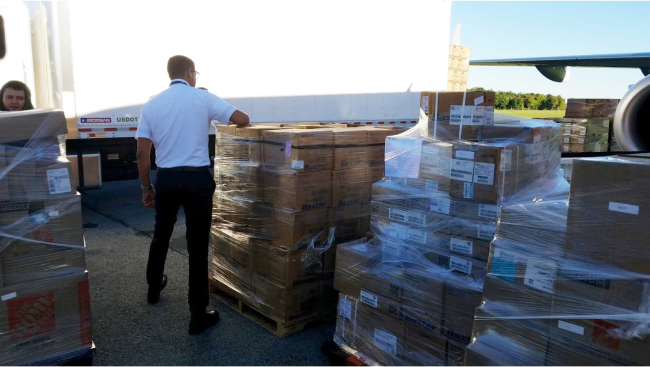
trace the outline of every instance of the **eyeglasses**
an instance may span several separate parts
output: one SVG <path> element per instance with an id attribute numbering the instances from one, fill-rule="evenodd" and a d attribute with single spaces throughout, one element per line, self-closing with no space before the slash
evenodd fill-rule
<path id="1" fill-rule="evenodd" d="M 193 73 L 194 71 L 195 77 L 195 79 L 198 80 L 200 76 L 200 73 L 198 71 L 190 69 Z"/>

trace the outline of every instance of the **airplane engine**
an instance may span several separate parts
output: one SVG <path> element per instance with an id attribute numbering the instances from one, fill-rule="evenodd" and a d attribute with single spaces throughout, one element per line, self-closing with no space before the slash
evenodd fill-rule
<path id="1" fill-rule="evenodd" d="M 621 100 L 616 110 L 614 117 L 614 133 L 619 144 L 624 151 L 650 151 L 650 75 L 646 77 L 631 87 Z"/>

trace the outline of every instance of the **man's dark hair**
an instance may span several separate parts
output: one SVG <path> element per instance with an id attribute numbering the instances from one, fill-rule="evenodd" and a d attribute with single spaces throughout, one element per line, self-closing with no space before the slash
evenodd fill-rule
<path id="1" fill-rule="evenodd" d="M 177 55 L 170 58 L 168 62 L 167 69 L 170 79 L 182 79 L 185 73 L 188 69 L 194 69 L 195 65 L 193 61 L 189 58 L 181 55 Z"/>
<path id="2" fill-rule="evenodd" d="M 20 91 L 20 90 L 24 91 L 25 97 L 25 102 L 22 110 L 29 110 L 34 109 L 31 100 L 31 92 L 27 85 L 19 81 L 12 80 L 4 84 L 4 85 L 0 90 L 0 111 L 10 111 L 4 104 L 3 100 L 4 94 L 7 89 L 17 90 Z"/>

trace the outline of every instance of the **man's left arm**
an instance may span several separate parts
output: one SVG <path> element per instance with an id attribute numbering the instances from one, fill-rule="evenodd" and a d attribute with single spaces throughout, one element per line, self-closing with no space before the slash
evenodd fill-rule
<path id="1" fill-rule="evenodd" d="M 137 164 L 143 192 L 142 201 L 145 206 L 149 208 L 155 208 L 155 194 L 151 179 L 151 162 L 150 158 L 151 150 L 153 144 L 151 140 L 146 138 L 138 138 L 136 158 L 137 158 Z"/>

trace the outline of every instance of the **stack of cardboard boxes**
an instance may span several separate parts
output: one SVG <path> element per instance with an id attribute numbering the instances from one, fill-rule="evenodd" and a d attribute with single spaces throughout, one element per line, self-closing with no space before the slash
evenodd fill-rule
<path id="1" fill-rule="evenodd" d="M 447 84 L 447 91 L 461 92 L 467 89 L 469 62 L 471 51 L 470 47 L 455 45 L 449 45 L 449 62 Z"/>
<path id="2" fill-rule="evenodd" d="M 561 119 L 555 119 L 555 121 L 562 124 L 562 152 L 580 153 L 581 152 L 608 152 L 609 135 L 611 119 L 607 118 L 563 118 Z"/>
<path id="3" fill-rule="evenodd" d="M 387 135 L 397 134 L 399 130 L 305 123 L 284 127 L 258 125 L 247 128 L 237 128 L 233 126 L 219 126 L 216 144 L 215 177 L 217 184 L 214 200 L 213 253 L 213 278 L 236 292 L 250 305 L 277 322 L 288 323 L 319 315 L 330 310 L 335 303 L 332 293 L 336 244 L 364 237 L 370 228 L 370 186 L 373 178 L 383 174 L 383 142 Z"/>
<path id="4" fill-rule="evenodd" d="M 620 151 L 614 135 L 611 128 L 613 116 L 620 100 L 616 99 L 568 99 L 565 117 L 561 119 L 553 119 L 557 122 L 562 124 L 563 139 L 561 148 L 562 152 L 569 153 Z M 611 138 L 612 146 L 610 146 L 610 134 Z"/>
<path id="5" fill-rule="evenodd" d="M 480 304 L 491 241 L 494 237 L 500 205 L 505 200 L 529 200 L 548 186 L 553 186 L 559 170 L 559 128 L 553 123 L 529 122 L 503 126 L 482 126 L 481 141 L 441 141 L 419 136 L 417 129 L 386 140 L 386 178 L 372 185 L 372 231 L 376 237 L 363 243 L 347 244 L 338 248 L 335 282 L 335 288 L 341 292 L 339 303 L 339 322 L 335 339 L 341 344 L 352 346 L 371 361 L 384 365 L 462 365 L 466 347 L 470 342 L 476 307 Z"/>
<path id="6" fill-rule="evenodd" d="M 421 92 L 421 107 L 429 117 L 427 129 L 427 135 L 434 139 L 449 141 L 466 140 L 478 140 L 483 126 L 489 126 L 494 124 L 494 106 L 495 92 Z"/>
<path id="7" fill-rule="evenodd" d="M 510 207 L 503 207 L 497 235 L 492 245 L 490 261 L 490 272 L 485 282 L 483 304 L 477 309 L 472 342 L 468 349 L 466 363 L 473 365 L 646 365 L 650 362 L 648 320 L 650 316 L 647 299 L 649 257 L 645 214 L 650 203 L 644 189 L 650 181 L 650 157 L 640 155 L 575 160 L 568 209 L 563 201 L 543 201 Z"/>
<path id="8" fill-rule="evenodd" d="M 0 364 L 60 364 L 91 349 L 90 299 L 87 273 L 85 269 L 85 254 L 81 212 L 81 200 L 70 180 L 70 164 L 61 153 L 67 131 L 65 117 L 61 111 L 35 110 L 0 114 L 0 293 L 2 300 L 0 304 Z"/>

